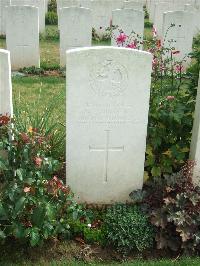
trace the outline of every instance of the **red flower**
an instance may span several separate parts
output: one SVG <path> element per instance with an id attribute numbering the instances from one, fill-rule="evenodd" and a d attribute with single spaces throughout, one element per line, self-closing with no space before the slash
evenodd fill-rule
<path id="1" fill-rule="evenodd" d="M 43 159 L 39 157 L 35 157 L 34 160 L 34 162 L 37 167 L 41 167 Z"/>
<path id="2" fill-rule="evenodd" d="M 157 48 L 160 49 L 161 47 L 161 40 L 157 40 Z"/>
<path id="3" fill-rule="evenodd" d="M 9 117 L 6 113 L 6 115 L 0 115 L 0 126 L 2 126 L 7 125 L 10 121 L 10 115 Z"/>
<path id="4" fill-rule="evenodd" d="M 117 37 L 117 43 L 120 44 L 121 43 L 122 44 L 126 41 L 127 37 L 127 35 L 123 33 L 119 33 L 121 34 Z"/>

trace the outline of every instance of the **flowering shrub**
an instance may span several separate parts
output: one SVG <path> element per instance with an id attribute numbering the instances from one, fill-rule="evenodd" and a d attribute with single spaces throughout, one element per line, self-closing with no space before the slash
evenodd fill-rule
<path id="1" fill-rule="evenodd" d="M 142 39 L 138 34 L 133 31 L 128 35 L 121 29 L 117 26 L 115 26 L 113 25 L 110 30 L 111 37 L 114 39 L 118 47 L 122 47 L 135 49 L 139 49 L 141 48 L 143 44 L 143 40 Z"/>
<path id="2" fill-rule="evenodd" d="M 0 178 L 1 182 L 0 205 L 0 239 L 5 239 L 9 237 L 29 242 L 32 246 L 40 244 L 43 240 L 60 236 L 65 238 L 70 236 L 70 226 L 66 221 L 73 213 L 77 211 L 76 205 L 73 201 L 71 192 L 55 174 L 59 167 L 59 162 L 48 156 L 50 148 L 51 135 L 46 135 L 45 132 L 39 132 L 38 129 L 30 127 L 27 132 L 19 132 L 9 124 L 9 118 L 0 117 L 1 124 L 0 129 L 5 134 L 1 134 L 0 145 Z M 7 130 L 10 134 L 10 139 L 5 133 Z"/>
<path id="3" fill-rule="evenodd" d="M 154 36 L 153 40 L 147 43 L 149 47 L 148 49 L 153 55 L 152 79 L 149 118 L 147 143 L 146 160 L 146 169 L 151 176 L 161 176 L 162 174 L 171 173 L 180 170 L 180 168 L 188 157 L 193 119 L 193 114 L 195 103 L 195 98 L 196 88 L 191 86 L 191 82 L 189 79 L 189 75 L 185 68 L 184 62 L 186 58 L 181 61 L 176 58 L 179 53 L 173 46 L 173 44 L 168 48 L 163 47 L 161 41 L 156 38 L 156 28 L 153 29 Z M 173 23 L 168 30 L 174 26 Z"/>
<path id="4" fill-rule="evenodd" d="M 119 31 L 119 35 L 115 38 L 117 45 L 120 46 L 129 48 L 138 49 L 141 44 L 153 55 L 152 68 L 152 79 L 150 101 L 148 132 L 147 141 L 146 160 L 145 164 L 146 172 L 146 176 L 160 177 L 164 174 L 168 174 L 179 170 L 188 156 L 193 118 L 193 114 L 195 103 L 196 88 L 192 85 L 191 74 L 186 70 L 185 65 L 186 57 L 181 60 L 177 58 L 180 52 L 175 49 L 173 40 L 169 42 L 169 47 L 164 47 L 161 41 L 157 37 L 157 31 L 155 27 L 153 27 L 152 34 L 153 38 L 149 40 L 140 41 L 139 37 L 132 32 L 129 36 L 121 30 Z M 167 31 L 165 37 L 166 38 L 168 33 L 176 24 L 172 24 Z"/>

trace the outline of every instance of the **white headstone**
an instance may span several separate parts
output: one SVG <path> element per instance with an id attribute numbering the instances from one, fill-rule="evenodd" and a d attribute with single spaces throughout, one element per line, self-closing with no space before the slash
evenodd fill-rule
<path id="1" fill-rule="evenodd" d="M 10 55 L 9 51 L 0 49 L 0 114 L 2 115 L 6 115 L 12 116 L 13 112 L 12 99 L 12 92 L 11 73 Z"/>
<path id="2" fill-rule="evenodd" d="M 47 0 L 45 0 L 45 13 L 49 12 L 48 11 L 48 5 L 49 1 Z"/>
<path id="3" fill-rule="evenodd" d="M 6 22 L 5 11 L 5 7 L 10 6 L 11 4 L 10 0 L 0 0 L 0 35 L 5 35 L 6 29 Z"/>
<path id="4" fill-rule="evenodd" d="M 93 22 L 92 24 L 96 32 L 99 36 L 103 36 L 105 33 L 107 28 L 109 28 L 111 24 L 112 16 L 112 11 L 116 9 L 123 8 L 123 0 L 94 0 L 91 2 L 91 6 L 93 18 Z"/>
<path id="5" fill-rule="evenodd" d="M 163 18 L 163 13 L 169 11 L 170 11 L 174 10 L 170 8 L 173 6 L 169 4 L 171 3 L 165 2 L 159 2 L 161 3 L 157 3 L 155 4 L 154 17 L 154 25 L 157 30 L 158 37 L 162 37 Z"/>
<path id="6" fill-rule="evenodd" d="M 60 12 L 62 8 L 68 7 L 72 7 L 77 6 L 75 7 L 80 7 L 80 3 L 79 0 L 57 0 L 57 7 L 58 23 L 58 27 L 60 30 Z"/>
<path id="7" fill-rule="evenodd" d="M 124 8 L 130 8 L 138 10 L 143 11 L 143 3 L 141 2 L 129 1 L 125 1 L 124 4 Z"/>
<path id="8" fill-rule="evenodd" d="M 11 3 L 12 5 L 25 6 L 25 5 L 37 7 L 39 10 L 39 29 L 42 34 L 45 30 L 45 15 L 46 11 L 45 0 L 11 0 Z"/>
<path id="9" fill-rule="evenodd" d="M 81 7 L 90 8 L 91 10 L 92 5 L 91 1 L 92 3 L 92 0 L 79 0 L 80 5 Z"/>
<path id="10" fill-rule="evenodd" d="M 176 55 L 177 60 L 182 60 L 186 56 L 192 51 L 192 47 L 194 28 L 194 16 L 191 12 L 179 11 L 172 11 L 164 13 L 163 18 L 163 31 L 162 36 L 165 36 L 164 47 L 168 48 L 172 47 L 176 48 L 174 49 L 180 52 L 180 53 Z M 173 24 L 176 26 L 171 27 L 169 26 Z M 187 60 L 188 63 L 191 60 Z"/>
<path id="11" fill-rule="evenodd" d="M 149 19 L 152 23 L 154 19 L 155 8 L 155 4 L 160 2 L 158 1 L 160 0 L 152 0 L 150 1 L 149 12 Z"/>
<path id="12" fill-rule="evenodd" d="M 84 8 L 80 7 L 70 7 L 68 8 L 64 8 L 60 9 L 60 62 L 61 66 L 65 66 L 66 62 L 66 50 L 74 48 L 83 47 L 87 47 L 91 46 L 92 42 L 92 17 L 91 10 L 89 9 Z"/>
<path id="13" fill-rule="evenodd" d="M 149 103 L 150 89 L 152 65 L 152 54 L 145 52 L 126 48 L 114 47 L 93 47 L 71 50 L 67 52 L 67 104 L 67 181 L 79 202 L 106 204 L 117 202 L 124 202 L 129 201 L 129 193 L 136 189 L 141 189 L 143 184 L 144 165 Z"/>
<path id="14" fill-rule="evenodd" d="M 11 61 L 12 69 L 15 70 L 25 67 L 29 67 L 33 66 L 40 67 L 39 37 L 39 23 L 38 8 L 29 6 L 11 6 L 6 8 L 7 15 L 6 26 L 6 40 L 7 48 L 11 53 Z"/>
<path id="15" fill-rule="evenodd" d="M 193 13 L 194 21 L 194 35 L 198 34 L 200 30 L 200 10 L 196 8 L 194 4 L 185 4 L 184 6 L 184 10 L 187 11 L 191 12 Z"/>
<path id="16" fill-rule="evenodd" d="M 192 138 L 190 148 L 190 159 L 194 161 L 195 163 L 195 165 L 193 175 L 193 179 L 196 184 L 200 185 L 200 78 L 199 81 L 197 92 L 196 103 L 194 119 L 193 126 L 192 134 Z"/>
<path id="17" fill-rule="evenodd" d="M 133 38 L 129 38 L 129 44 L 135 40 L 135 39 L 140 42 L 143 41 L 144 23 L 144 12 L 142 11 L 126 8 L 128 9 L 122 9 L 114 10 L 112 14 L 112 23 L 114 26 L 118 26 L 118 28 L 113 30 L 112 43 L 113 46 L 117 46 L 116 38 L 119 34 L 119 30 L 122 30 L 125 34 L 129 36 L 133 31 L 135 33 L 130 36 L 135 37 Z M 142 48 L 142 44 L 140 44 L 139 46 L 140 50 Z M 136 36 L 139 35 L 139 38 Z"/>
<path id="18" fill-rule="evenodd" d="M 191 4 L 185 4 L 184 6 L 184 10 L 187 11 L 195 12 L 196 10 L 195 6 Z"/>
<path id="19" fill-rule="evenodd" d="M 184 5 L 187 4 L 193 5 L 195 2 L 195 0 L 180 0 L 182 1 L 178 0 L 174 0 L 174 11 L 180 10 L 184 10 Z"/>

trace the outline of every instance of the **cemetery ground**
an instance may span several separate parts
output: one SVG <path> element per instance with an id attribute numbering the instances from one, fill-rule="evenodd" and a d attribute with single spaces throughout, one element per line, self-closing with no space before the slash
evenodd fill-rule
<path id="1" fill-rule="evenodd" d="M 29 230 L 29 242 L 34 246 L 43 242 L 40 231 L 34 231 L 30 222 L 24 219 L 22 227 L 14 214 L 12 218 L 15 222 L 15 238 L 11 237 L 0 246 L 0 265 L 83 265 L 90 262 L 93 266 L 97 262 L 101 265 L 127 261 L 124 265 L 141 266 L 152 265 L 200 265 L 199 257 L 191 258 L 183 257 L 192 254 L 199 245 L 199 237 L 196 231 L 192 234 L 190 230 L 196 228 L 193 223 L 198 215 L 199 202 L 194 201 L 200 191 L 195 191 L 190 182 L 184 174 L 179 172 L 176 177 L 178 183 L 174 184 L 172 172 L 180 169 L 188 155 L 189 147 L 189 139 L 192 125 L 191 121 L 198 78 L 199 64 L 199 50 L 196 51 L 196 57 L 194 65 L 187 74 L 182 76 L 178 68 L 178 83 L 170 78 L 165 80 L 158 74 L 154 75 L 151 100 L 150 122 L 157 125 L 155 133 L 150 130 L 146 155 L 146 177 L 151 176 L 160 178 L 163 173 L 171 176 L 166 182 L 165 177 L 162 186 L 150 182 L 145 189 L 148 195 L 149 189 L 154 196 L 145 198 L 146 202 L 151 202 L 154 213 L 150 213 L 155 220 L 151 222 L 156 228 L 152 229 L 151 225 L 147 222 L 146 215 L 142 215 L 139 209 L 130 207 L 124 210 L 120 205 L 108 212 L 97 208 L 84 210 L 76 204 L 58 178 L 65 180 L 65 71 L 59 68 L 59 47 L 58 32 L 56 26 L 47 26 L 46 38 L 42 35 L 40 39 L 41 59 L 41 69 L 29 68 L 24 70 L 20 73 L 14 73 L 12 78 L 14 99 L 15 126 L 19 132 L 26 132 L 26 134 L 21 134 L 18 140 L 19 147 L 19 157 L 27 158 L 27 150 L 21 151 L 27 141 L 39 140 L 43 148 L 39 153 L 49 155 L 60 162 L 61 166 L 57 167 L 56 162 L 50 160 L 43 166 L 39 157 L 34 157 L 36 169 L 41 167 L 41 171 L 44 176 L 53 172 L 55 176 L 48 185 L 48 189 L 58 197 L 60 206 L 56 201 L 52 201 L 52 208 L 47 204 L 49 220 L 45 220 L 44 239 L 53 234 L 53 226 L 59 233 L 66 232 L 60 239 L 54 236 L 48 241 L 44 240 L 43 246 L 35 247 L 30 247 L 25 241 L 19 244 L 16 238 L 24 239 L 23 225 Z M 169 186 L 173 190 L 183 192 L 187 202 L 193 197 L 195 206 L 191 206 L 194 216 L 188 229 L 182 221 L 183 217 L 170 217 L 176 225 L 175 232 L 170 223 L 164 223 L 174 204 L 181 205 L 168 190 Z M 132 215 L 140 225 L 134 229 L 128 228 L 134 239 L 134 247 L 138 252 L 129 254 L 129 247 L 133 244 L 132 239 L 127 239 L 126 230 Z M 107 225 L 110 230 L 110 241 L 120 252 L 108 247 L 103 249 L 105 238 L 105 229 L 101 222 L 107 220 Z M 37 200 L 33 191 L 27 182 L 23 193 L 30 193 L 39 205 L 45 193 L 37 183 L 39 194 Z M 162 203 L 163 199 L 159 192 L 165 192 L 167 202 L 164 216 L 160 217 L 158 213 L 163 211 L 162 206 L 154 206 L 155 196 Z M 38 229 L 43 222 L 44 217 L 41 209 L 37 209 L 33 219 Z M 51 224 L 51 215 L 58 215 L 57 210 L 64 212 L 64 219 L 60 219 L 59 224 Z M 111 226 L 113 222 L 112 218 L 115 213 L 118 213 L 119 224 L 117 228 Z M 15 212 L 19 211 L 23 203 L 24 198 L 15 198 L 18 203 Z M 65 242 L 69 235 L 68 225 L 72 230 L 74 240 Z M 156 244 L 161 248 L 152 250 L 153 237 L 156 232 Z M 140 204 L 144 195 L 134 195 L 135 202 Z M 7 183 L 9 196 L 14 194 L 12 184 Z M 144 31 L 148 39 L 151 35 L 151 27 Z M 24 175 L 23 170 L 17 172 L 20 182 Z M 5 49 L 5 40 L 0 38 L 0 47 Z M 121 232 L 117 243 L 115 237 L 121 228 Z M 173 139 L 167 139 L 168 128 Z M 100 45 L 108 45 L 110 41 L 103 41 Z M 82 220 L 73 220 L 74 216 L 80 216 Z M 157 165 L 153 165 L 158 158 L 158 154 L 161 154 Z M 63 194 L 58 196 L 57 185 Z M 175 93 L 170 89 L 168 92 L 168 87 L 177 89 Z M 66 207 L 70 203 L 72 203 L 66 214 Z M 181 144 L 176 140 L 182 135 Z M 160 93 L 160 87 L 167 90 Z M 175 138 L 178 145 L 172 145 Z M 192 166 L 188 164 L 186 168 L 190 170 Z M 188 212 L 188 204 L 183 211 Z M 199 45 L 199 37 L 195 43 Z M 100 44 L 94 40 L 94 45 Z M 45 139 L 46 135 L 52 139 Z M 0 237 L 4 236 L 0 230 Z M 163 252 L 162 247 L 167 247 Z M 30 149 L 36 147 L 31 145 Z M 161 257 L 166 259 L 160 261 Z M 181 237 L 176 233 L 180 232 Z M 146 247 L 148 251 L 143 251 Z M 186 187 L 182 186 L 186 183 Z"/>

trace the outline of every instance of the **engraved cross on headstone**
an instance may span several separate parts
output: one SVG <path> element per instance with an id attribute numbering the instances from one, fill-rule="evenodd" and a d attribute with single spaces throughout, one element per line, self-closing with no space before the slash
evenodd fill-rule
<path id="1" fill-rule="evenodd" d="M 109 156 L 109 152 L 117 152 L 124 151 L 124 146 L 114 146 L 116 147 L 110 146 L 110 130 L 105 130 L 106 134 L 106 142 L 105 146 L 101 147 L 88 146 L 90 151 L 105 152 L 105 156 L 104 169 L 104 182 L 107 182 L 108 180 L 108 172 Z"/>

